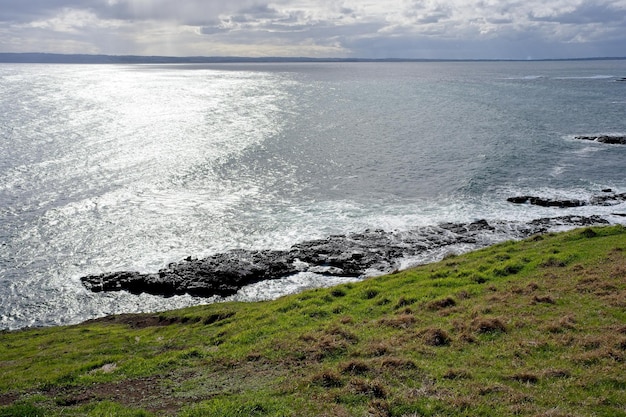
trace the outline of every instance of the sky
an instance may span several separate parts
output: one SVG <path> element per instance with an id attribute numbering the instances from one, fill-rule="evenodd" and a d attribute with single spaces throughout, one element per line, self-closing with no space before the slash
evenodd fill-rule
<path id="1" fill-rule="evenodd" d="M 33 52 L 124 55 L 290 57 L 448 59 L 552 59 L 626 56 L 626 0 L 300 0 L 0 0 L 0 52 Z"/>

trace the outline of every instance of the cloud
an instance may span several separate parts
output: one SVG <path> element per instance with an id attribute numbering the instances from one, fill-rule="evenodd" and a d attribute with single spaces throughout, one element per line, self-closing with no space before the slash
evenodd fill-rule
<path id="1" fill-rule="evenodd" d="M 228 0 L 0 0 L 0 51 L 27 51 L 126 54 L 217 55 L 284 55 L 431 58 L 524 58 L 530 55 L 538 58 L 613 55 L 626 56 L 626 0 L 410 0 Z"/>
<path id="2" fill-rule="evenodd" d="M 531 12 L 529 16 L 531 20 L 539 22 L 550 22 L 564 24 L 572 24 L 577 25 L 595 23 L 603 23 L 620 22 L 624 23 L 626 16 L 626 5 L 617 3 L 613 4 L 602 3 L 598 4 L 588 3 L 582 3 L 570 9 L 559 11 L 555 11 L 546 15 L 538 16 Z"/>

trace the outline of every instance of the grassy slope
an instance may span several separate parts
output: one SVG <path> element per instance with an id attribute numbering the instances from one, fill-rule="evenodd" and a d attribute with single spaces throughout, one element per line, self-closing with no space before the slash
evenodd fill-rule
<path id="1" fill-rule="evenodd" d="M 521 242 L 507 243 L 396 274 L 332 288 L 309 291 L 270 302 L 214 304 L 154 315 L 118 316 L 69 327 L 36 329 L 0 334 L 0 415 L 72 415 L 291 416 L 480 416 L 504 415 L 557 416 L 626 416 L 626 229 L 619 226 L 571 231 L 564 234 L 540 236 Z"/>

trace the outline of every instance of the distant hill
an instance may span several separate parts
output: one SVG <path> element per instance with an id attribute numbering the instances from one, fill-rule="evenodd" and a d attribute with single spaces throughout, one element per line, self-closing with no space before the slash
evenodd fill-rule
<path id="1" fill-rule="evenodd" d="M 118 55 L 99 55 L 77 54 L 68 55 L 64 54 L 30 53 L 0 53 L 0 62 L 9 63 L 64 63 L 87 64 L 156 64 L 201 63 L 270 63 L 293 62 L 364 62 L 387 61 L 410 61 L 412 60 L 390 59 L 377 60 L 373 59 L 345 58 L 319 58 L 297 57 L 207 57 L 200 56 L 188 57 L 154 56 Z"/>
<path id="2" fill-rule="evenodd" d="M 0 53 L 0 63 L 41 63 L 86 64 L 191 64 L 196 63 L 200 64 L 221 63 L 284 63 L 307 62 L 435 62 L 458 61 L 500 61 L 498 60 L 481 60 L 411 59 L 395 58 L 379 59 L 357 58 L 321 58 L 299 57 L 207 57 L 200 56 L 190 57 L 150 56 L 124 55 L 105 55 L 71 54 L 27 53 Z M 554 61 L 583 60 L 622 60 L 626 57 L 604 57 L 600 58 L 559 59 Z"/>

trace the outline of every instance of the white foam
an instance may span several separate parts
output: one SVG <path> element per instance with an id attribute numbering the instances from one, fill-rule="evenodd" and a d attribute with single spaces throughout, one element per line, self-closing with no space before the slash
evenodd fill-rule
<path id="1" fill-rule="evenodd" d="M 225 301 L 262 301 L 275 299 L 285 295 L 296 293 L 309 289 L 329 287 L 345 283 L 360 281 L 358 278 L 324 276 L 318 274 L 307 272 L 303 272 L 295 275 L 280 279 L 274 280 L 264 281 L 247 286 L 239 290 L 237 294 L 226 298 Z"/>
<path id="2" fill-rule="evenodd" d="M 609 75 L 597 74 L 599 75 L 579 76 L 566 76 L 554 77 L 555 80 L 602 80 L 613 79 L 617 78 L 613 75 Z"/>
<path id="3" fill-rule="evenodd" d="M 502 79 L 509 80 L 528 80 L 532 81 L 533 80 L 537 80 L 542 79 L 547 77 L 543 75 L 527 75 L 525 76 L 513 76 L 504 78 Z"/>

